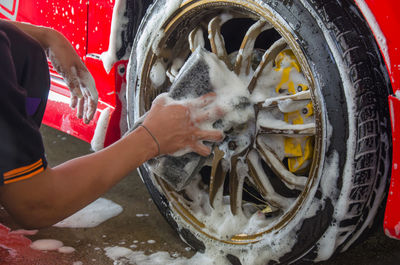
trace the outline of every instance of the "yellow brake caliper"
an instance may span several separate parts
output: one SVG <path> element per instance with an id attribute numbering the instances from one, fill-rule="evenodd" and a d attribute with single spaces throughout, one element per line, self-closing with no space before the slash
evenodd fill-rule
<path id="1" fill-rule="evenodd" d="M 303 137 L 284 137 L 284 148 L 285 156 L 288 160 L 288 170 L 294 173 L 301 174 L 308 172 L 310 166 L 313 152 L 313 137 L 309 136 L 305 136 Z M 276 93 L 281 94 L 292 95 L 309 89 L 307 85 L 293 81 L 294 77 L 301 75 L 301 69 L 299 64 L 297 61 L 295 56 L 291 50 L 287 49 L 279 54 L 276 58 L 275 63 L 276 64 L 275 71 L 281 72 L 282 76 L 280 82 L 276 88 Z M 290 112 L 284 113 L 284 121 L 290 124 L 302 124 L 313 115 L 313 106 L 311 100 L 303 109 Z M 297 78 L 297 80 L 302 80 L 304 79 Z"/>

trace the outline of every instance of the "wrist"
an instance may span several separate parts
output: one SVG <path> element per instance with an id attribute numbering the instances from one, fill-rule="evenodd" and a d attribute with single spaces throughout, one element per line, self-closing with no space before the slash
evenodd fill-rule
<path id="1" fill-rule="evenodd" d="M 161 150 L 159 141 L 158 140 L 148 127 L 142 124 L 140 124 L 139 127 L 141 127 L 145 129 L 146 131 L 152 138 L 156 144 L 157 146 L 157 153 L 156 157 L 157 156 L 161 154 Z"/>
<path id="2" fill-rule="evenodd" d="M 151 133 L 143 126 L 140 126 L 134 130 L 128 137 L 130 136 L 140 140 L 144 145 L 147 151 L 144 158 L 144 162 L 159 155 L 159 146 L 158 142 L 154 139 Z"/>

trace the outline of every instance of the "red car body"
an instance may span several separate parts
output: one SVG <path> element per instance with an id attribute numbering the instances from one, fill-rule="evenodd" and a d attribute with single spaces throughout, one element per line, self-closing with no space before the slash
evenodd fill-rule
<path id="1" fill-rule="evenodd" d="M 88 126 L 76 117 L 75 112 L 69 108 L 69 91 L 61 77 L 50 67 L 52 79 L 51 89 L 43 122 L 47 125 L 77 137 L 88 142 L 92 140 L 100 116 L 103 112 L 102 125 L 106 124 L 106 130 L 101 142 L 105 146 L 109 145 L 119 139 L 126 129 L 125 107 L 122 100 L 125 86 L 126 61 L 118 61 L 108 74 L 104 69 L 100 54 L 108 49 L 110 28 L 115 0 L 84 1 L 80 0 L 53 1 L 43 0 L 33 1 L 5 0 L 0 3 L 0 18 L 29 22 L 34 24 L 52 27 L 62 32 L 71 42 L 94 77 L 99 94 L 99 105 L 94 119 Z M 400 36 L 397 32 L 400 27 L 400 17 L 396 14 L 400 8 L 400 2 L 393 0 L 355 0 L 356 4 L 364 15 L 380 47 L 391 80 L 393 92 L 388 99 L 392 124 L 392 136 L 393 150 L 392 171 L 385 216 L 384 225 L 386 235 L 400 240 L 400 127 Z"/>

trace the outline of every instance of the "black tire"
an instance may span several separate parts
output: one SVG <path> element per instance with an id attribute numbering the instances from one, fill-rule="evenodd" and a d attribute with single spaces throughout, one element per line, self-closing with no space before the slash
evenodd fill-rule
<path id="1" fill-rule="evenodd" d="M 241 246 L 228 245 L 206 237 L 186 224 L 177 215 L 163 191 L 155 181 L 148 166 L 144 165 L 140 167 L 139 171 L 154 201 L 167 220 L 188 244 L 199 250 L 204 250 L 206 245 L 215 248 L 221 248 L 234 264 L 256 264 L 252 257 L 263 257 L 263 264 L 290 264 L 301 260 L 306 263 L 316 262 L 328 259 L 334 254 L 345 250 L 369 229 L 385 196 L 390 173 L 391 157 L 391 143 L 390 126 L 387 97 L 391 90 L 388 74 L 373 36 L 364 19 L 353 2 L 346 0 L 287 0 L 283 1 L 265 0 L 258 7 L 274 13 L 279 24 L 284 26 L 296 42 L 291 44 L 296 46 L 307 62 L 315 82 L 314 91 L 314 104 L 321 114 L 318 129 L 320 133 L 320 144 L 315 152 L 319 154 L 314 174 L 314 182 L 309 184 L 307 196 L 295 217 L 290 222 L 294 224 L 285 226 L 275 233 L 266 234 L 258 243 Z M 130 125 L 149 107 L 142 102 L 141 93 L 155 93 L 142 87 L 146 57 L 138 55 L 136 50 L 140 38 L 152 17 L 152 12 L 165 4 L 165 0 L 159 0 L 151 7 L 143 20 L 131 54 L 128 88 L 128 112 Z M 244 8 L 240 1 L 233 1 L 235 8 Z M 155 38 L 150 36 L 145 43 L 150 47 Z M 257 1 L 249 0 L 247 5 L 256 5 Z"/>

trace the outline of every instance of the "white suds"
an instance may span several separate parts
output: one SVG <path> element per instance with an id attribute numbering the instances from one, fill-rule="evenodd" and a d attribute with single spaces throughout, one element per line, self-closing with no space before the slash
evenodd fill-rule
<path id="1" fill-rule="evenodd" d="M 111 109 L 108 107 L 102 111 L 99 117 L 93 137 L 91 142 L 91 146 L 92 150 L 97 151 L 99 151 L 103 149 L 107 130 L 110 119 Z"/>
<path id="2" fill-rule="evenodd" d="M 150 215 L 146 213 L 147 214 L 136 214 L 136 217 L 147 217 Z"/>
<path id="3" fill-rule="evenodd" d="M 143 251 L 133 251 L 129 249 L 121 247 L 110 247 L 105 249 L 106 255 L 116 263 L 114 264 L 124 264 L 147 265 L 189 265 L 230 265 L 231 263 L 224 257 L 219 257 L 208 254 L 204 254 L 198 253 L 188 260 L 188 258 L 180 257 L 177 255 L 172 255 L 167 252 L 157 252 L 151 255 L 145 255 Z"/>
<path id="4" fill-rule="evenodd" d="M 99 198 L 99 199 L 95 201 L 79 211 L 62 221 L 53 226 L 59 227 L 78 228 L 88 228 L 95 227 L 107 220 L 111 218 L 116 216 L 122 212 L 123 208 L 119 205 L 109 200 L 103 198 Z"/>
<path id="5" fill-rule="evenodd" d="M 161 61 L 157 61 L 153 66 L 150 73 L 150 78 L 152 82 L 152 83 L 155 87 L 159 87 L 160 86 L 165 82 L 166 78 L 166 71 L 165 67 Z"/>
<path id="6" fill-rule="evenodd" d="M 201 47 L 205 47 L 205 41 L 203 35 L 203 31 L 202 29 L 198 29 L 192 34 L 196 34 L 195 35 L 191 37 L 193 37 L 193 41 L 190 41 L 190 48 L 191 50 L 195 50 L 196 48 L 200 46 Z"/>
<path id="7" fill-rule="evenodd" d="M 67 254 L 74 252 L 76 250 L 72 247 L 67 246 L 63 246 L 59 248 L 58 247 L 58 252 L 62 253 Z"/>
<path id="8" fill-rule="evenodd" d="M 63 243 L 61 241 L 52 239 L 40 239 L 35 241 L 29 246 L 33 249 L 43 251 L 48 251 L 57 250 L 62 247 L 63 247 Z"/>
<path id="9" fill-rule="evenodd" d="M 400 221 L 395 227 L 395 231 L 396 237 L 399 237 L 400 235 Z"/>
<path id="10" fill-rule="evenodd" d="M 105 70 L 109 72 L 114 64 L 118 59 L 116 56 L 117 52 L 120 48 L 122 44 L 120 36 L 128 23 L 128 18 L 124 14 L 126 10 L 125 5 L 127 1 L 120 0 L 116 0 L 113 10 L 113 12 L 109 42 L 109 47 L 107 51 L 101 54 L 101 59 L 103 63 Z M 128 59 L 126 58 L 120 58 L 123 59 Z"/>

